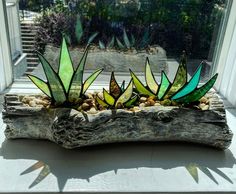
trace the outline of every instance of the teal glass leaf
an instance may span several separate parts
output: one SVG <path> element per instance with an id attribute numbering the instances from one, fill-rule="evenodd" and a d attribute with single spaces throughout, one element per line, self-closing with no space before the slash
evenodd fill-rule
<path id="1" fill-rule="evenodd" d="M 121 91 L 124 92 L 125 88 L 125 80 L 123 80 L 123 81 L 120 88 L 121 88 Z"/>
<path id="2" fill-rule="evenodd" d="M 27 75 L 32 82 L 45 94 L 49 97 L 51 97 L 50 88 L 49 90 L 48 84 L 39 78 L 35 76 L 31 75 Z"/>
<path id="3" fill-rule="evenodd" d="M 83 77 L 84 68 L 88 53 L 88 47 L 87 47 L 82 57 L 76 70 L 73 75 L 69 90 L 68 94 L 68 98 L 69 102 L 76 102 L 80 97 L 82 91 Z"/>
<path id="4" fill-rule="evenodd" d="M 200 77 L 202 68 L 202 64 L 200 64 L 198 68 L 194 74 L 189 82 L 180 90 L 172 97 L 170 98 L 173 100 L 180 98 L 190 93 L 197 88 L 198 84 L 200 80 Z"/>
<path id="5" fill-rule="evenodd" d="M 161 82 L 159 90 L 157 96 L 159 100 L 161 100 L 165 94 L 168 89 L 170 85 L 170 81 L 169 81 L 167 76 L 166 75 L 164 71 L 163 70 L 161 78 Z"/>
<path id="6" fill-rule="evenodd" d="M 51 91 L 52 98 L 55 102 L 57 104 L 61 104 L 65 102 L 66 101 L 66 97 L 62 82 L 61 81 L 57 74 L 52 68 L 46 59 L 39 53 L 38 52 L 38 56 L 41 63 L 43 67 L 45 74 L 47 78 L 49 87 Z"/>
<path id="7" fill-rule="evenodd" d="M 186 103 L 184 104 L 188 103 L 195 102 L 197 101 L 205 95 L 213 86 L 217 78 L 218 74 L 215 74 L 208 82 L 201 87 L 197 89 L 196 89 L 189 94 L 178 99 L 175 99 L 175 101 L 181 103 Z"/>
<path id="8" fill-rule="evenodd" d="M 63 84 L 66 91 L 67 92 L 68 92 L 70 84 L 74 71 L 73 65 L 68 49 L 65 38 L 63 38 L 63 42 L 61 48 L 60 58 L 59 63 L 59 76 Z"/>
<path id="9" fill-rule="evenodd" d="M 145 74 L 146 82 L 150 90 L 155 94 L 157 93 L 158 89 L 158 85 L 155 79 L 152 71 L 150 67 L 150 64 L 148 58 L 146 60 Z"/>
<path id="10" fill-rule="evenodd" d="M 84 94 L 90 86 L 95 80 L 98 76 L 103 70 L 104 69 L 100 69 L 96 71 L 91 75 L 87 78 L 83 85 L 83 89 L 82 93 Z"/>

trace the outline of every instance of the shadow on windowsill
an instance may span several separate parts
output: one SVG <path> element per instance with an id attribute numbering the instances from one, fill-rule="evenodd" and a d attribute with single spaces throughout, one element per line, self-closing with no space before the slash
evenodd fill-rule
<path id="1" fill-rule="evenodd" d="M 51 173 L 57 178 L 59 190 L 62 191 L 68 179 L 74 178 L 79 179 L 84 179 L 88 180 L 95 175 L 109 171 L 114 171 L 115 173 L 120 169 L 137 169 L 142 167 L 153 168 L 170 169 L 180 167 L 185 167 L 187 171 L 196 183 L 199 181 L 198 172 L 201 171 L 217 184 L 218 182 L 211 172 L 211 170 L 233 185 L 233 182 L 230 177 L 220 170 L 220 168 L 232 168 L 235 163 L 236 165 L 236 160 L 230 150 L 222 151 L 207 147 L 191 144 L 166 142 L 164 143 L 133 143 L 111 144 L 95 146 L 72 150 L 67 150 L 47 141 L 37 140 L 5 140 L 0 150 L 0 156 L 6 159 L 29 159 L 38 161 L 34 165 L 30 166 L 21 173 L 22 176 L 40 168 L 42 168 L 42 170 L 32 183 L 29 183 L 29 188 L 31 188 L 38 184 Z"/>

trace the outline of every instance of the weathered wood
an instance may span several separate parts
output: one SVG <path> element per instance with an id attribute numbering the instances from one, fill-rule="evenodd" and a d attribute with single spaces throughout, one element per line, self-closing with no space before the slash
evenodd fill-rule
<path id="1" fill-rule="evenodd" d="M 233 136 L 227 125 L 223 103 L 215 93 L 209 93 L 210 97 L 210 108 L 206 111 L 188 108 L 169 106 L 161 106 L 145 107 L 137 112 L 132 112 L 124 109 L 112 110 L 107 110 L 101 111 L 95 114 L 91 114 L 67 108 L 56 108 L 52 109 L 40 108 L 35 108 L 23 106 L 20 102 L 21 97 L 17 95 L 9 95 L 5 97 L 5 108 L 3 112 L 3 119 L 6 124 L 5 136 L 9 139 L 23 138 L 42 139 L 47 139 L 69 149 L 86 146 L 108 143 L 138 141 L 149 141 L 153 142 L 168 141 L 176 141 L 189 142 L 207 145 L 222 149 L 228 148 L 231 142 Z"/>

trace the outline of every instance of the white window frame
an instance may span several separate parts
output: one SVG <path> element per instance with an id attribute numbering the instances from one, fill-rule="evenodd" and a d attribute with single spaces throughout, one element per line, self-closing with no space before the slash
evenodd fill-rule
<path id="1" fill-rule="evenodd" d="M 0 92 L 1 92 L 13 82 L 13 68 L 12 70 L 13 64 L 12 66 L 11 51 L 10 44 L 9 31 L 7 19 L 6 6 L 6 2 L 5 0 L 1 0 L 0 3 Z"/>

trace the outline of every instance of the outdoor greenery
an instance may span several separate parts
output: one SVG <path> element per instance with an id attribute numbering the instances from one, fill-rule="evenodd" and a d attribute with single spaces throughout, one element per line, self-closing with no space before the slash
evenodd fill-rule
<path id="1" fill-rule="evenodd" d="M 95 33 L 99 33 L 94 39 L 94 43 L 98 46 L 103 49 L 110 47 L 117 49 L 125 49 L 132 47 L 139 49 L 143 49 L 151 45 L 159 45 L 164 48 L 169 56 L 178 56 L 184 49 L 191 58 L 196 58 L 211 59 L 215 42 L 218 32 L 220 23 L 226 4 L 226 0 L 160 0 L 156 1 L 146 0 L 80 0 L 67 2 L 75 2 L 67 7 L 64 7 L 62 3 L 58 3 L 47 9 L 43 10 L 42 15 L 37 21 L 40 27 L 38 31 L 36 49 L 43 51 L 44 47 L 48 42 L 58 46 L 61 40 L 63 34 L 67 34 L 68 40 L 72 46 L 86 46 L 90 36 Z M 78 17 L 83 31 L 79 41 L 76 36 Z M 124 38 L 124 31 L 128 38 Z"/>
<path id="2" fill-rule="evenodd" d="M 188 82 L 187 78 L 186 57 L 184 52 L 173 83 L 171 83 L 165 73 L 163 71 L 160 86 L 156 81 L 150 66 L 148 58 L 147 60 L 145 70 L 145 75 L 147 86 L 144 85 L 130 69 L 132 79 L 125 90 L 125 83 L 124 81 L 120 87 L 115 78 L 113 71 L 111 75 L 109 92 L 103 88 L 103 99 L 97 95 L 96 98 L 97 103 L 106 108 L 112 108 L 110 109 L 118 108 L 131 107 L 136 102 L 138 98 L 144 96 L 149 97 L 153 97 L 159 100 L 173 101 L 182 104 L 189 104 L 197 101 L 205 95 L 213 86 L 217 78 L 217 74 L 212 77 L 208 82 L 199 88 L 197 88 L 200 78 L 203 63 L 199 65 L 199 66 L 195 73 Z M 83 103 L 83 96 L 89 87 L 103 70 L 102 69 L 95 71 L 83 84 L 84 65 L 85 67 L 86 60 L 88 53 L 88 46 L 86 49 L 79 63 L 78 67 L 74 70 L 67 44 L 65 38 L 63 38 L 60 57 L 60 63 L 58 72 L 55 72 L 47 60 L 39 53 L 38 55 L 46 76 L 47 78 L 47 83 L 39 78 L 32 75 L 28 75 L 32 82 L 52 100 L 52 104 L 57 106 L 76 107 Z M 135 91 L 133 90 L 135 85 Z"/>

